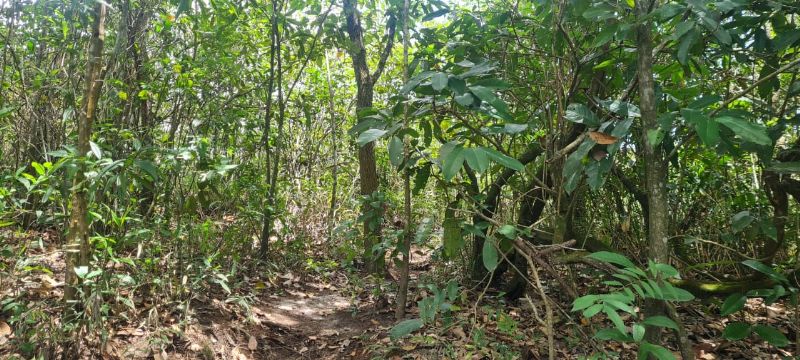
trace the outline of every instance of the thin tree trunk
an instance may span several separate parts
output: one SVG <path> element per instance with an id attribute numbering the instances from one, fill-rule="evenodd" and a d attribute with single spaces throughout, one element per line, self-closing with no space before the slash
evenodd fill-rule
<path id="1" fill-rule="evenodd" d="M 270 148 L 269 140 L 270 136 L 272 113 L 272 93 L 274 89 L 275 66 L 276 54 L 279 50 L 280 45 L 277 41 L 277 34 L 278 30 L 277 23 L 277 3 L 273 2 L 273 10 L 271 36 L 270 63 L 269 76 L 265 109 L 264 132 L 262 143 L 265 149 L 266 156 L 265 183 L 269 186 L 272 182 Z M 267 208 L 263 209 L 262 231 L 260 242 L 259 255 L 263 260 L 268 255 L 269 249 L 269 239 L 271 231 L 273 204 L 270 197 L 272 189 L 268 189 L 267 198 Z"/>
<path id="2" fill-rule="evenodd" d="M 409 151 L 410 146 L 408 136 L 403 136 L 404 146 L 403 174 L 404 186 L 404 204 L 405 226 L 403 236 L 403 242 L 401 250 L 402 257 L 395 315 L 396 320 L 404 318 L 405 314 L 409 283 L 409 277 L 411 234 L 412 223 L 410 173 L 408 165 L 410 152 Z M 408 53 L 409 39 L 408 20 L 409 0 L 404 0 L 403 7 L 403 80 L 404 84 L 408 82 L 409 78 L 408 69 Z M 404 127 L 408 128 L 409 124 L 408 113 L 408 103 L 404 104 L 403 115 Z"/>
<path id="3" fill-rule="evenodd" d="M 358 0 L 344 0 L 343 6 L 347 24 L 347 32 L 354 49 L 350 51 L 357 88 L 357 96 L 356 103 L 357 113 L 364 109 L 371 108 L 373 104 L 373 93 L 375 83 L 382 72 L 393 45 L 396 22 L 394 16 L 390 14 L 387 24 L 387 38 L 386 45 L 374 73 L 370 74 L 363 38 L 363 29 L 360 22 L 360 16 L 357 9 Z M 361 195 L 370 195 L 378 190 L 379 184 L 374 152 L 374 142 L 370 142 L 361 147 L 358 152 L 360 184 Z M 364 251 L 363 255 L 366 271 L 371 272 L 380 272 L 383 268 L 383 259 L 372 257 L 372 247 L 379 242 L 381 230 L 379 226 L 371 231 L 366 220 L 364 224 Z"/>
<path id="4" fill-rule="evenodd" d="M 328 52 L 326 49 L 325 56 L 326 75 L 327 81 L 327 87 L 329 99 L 328 104 L 329 108 L 331 135 L 332 159 L 332 168 L 331 170 L 332 182 L 330 204 L 328 219 L 328 238 L 329 242 L 333 241 L 333 231 L 335 223 L 335 211 L 337 199 L 338 172 L 337 135 L 337 128 L 335 112 L 334 95 L 331 78 Z"/>
<path id="5" fill-rule="evenodd" d="M 68 228 L 68 237 L 66 247 L 66 266 L 64 299 L 67 304 L 67 320 L 73 320 L 79 307 L 76 303 L 79 288 L 81 281 L 77 275 L 76 268 L 89 266 L 89 229 L 88 218 L 87 190 L 85 173 L 86 169 L 85 164 L 81 162 L 75 177 L 72 196 L 72 206 Z M 102 62 L 102 54 L 105 36 L 106 7 L 104 2 L 97 1 L 94 8 L 94 20 L 86 71 L 85 83 L 86 87 L 82 110 L 79 115 L 77 125 L 78 129 L 77 150 L 81 159 L 90 151 L 90 140 L 99 96 L 102 84 L 101 74 Z"/>
<path id="6" fill-rule="evenodd" d="M 650 25 L 647 17 L 656 2 L 652 1 L 636 1 L 635 8 L 638 25 L 637 30 L 638 75 L 639 95 L 642 125 L 643 158 L 645 169 L 646 192 L 648 199 L 648 253 L 651 260 L 660 263 L 669 263 L 668 240 L 669 211 L 666 184 L 667 184 L 668 168 L 661 146 L 657 144 L 651 144 L 647 135 L 648 131 L 658 129 L 655 89 L 652 67 L 653 63 L 653 48 Z M 661 301 L 647 301 L 644 311 L 646 316 L 665 315 L 665 304 Z M 654 344 L 660 344 L 661 330 L 657 327 L 648 327 L 646 340 Z"/>

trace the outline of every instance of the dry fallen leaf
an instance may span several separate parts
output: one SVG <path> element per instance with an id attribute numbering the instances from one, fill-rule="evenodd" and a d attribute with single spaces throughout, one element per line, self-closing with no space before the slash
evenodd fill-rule
<path id="1" fill-rule="evenodd" d="M 607 145 L 615 143 L 618 139 L 617 137 L 603 133 L 594 131 L 590 131 L 589 133 L 589 137 L 597 143 L 603 145 Z"/>
<path id="2" fill-rule="evenodd" d="M 249 338 L 248 345 L 247 345 L 249 350 L 254 351 L 257 349 L 258 345 L 257 339 L 253 336 L 251 335 Z"/>
<path id="3" fill-rule="evenodd" d="M 9 336 L 12 332 L 11 328 L 10 327 L 6 322 L 2 321 L 0 321 L 0 337 Z"/>

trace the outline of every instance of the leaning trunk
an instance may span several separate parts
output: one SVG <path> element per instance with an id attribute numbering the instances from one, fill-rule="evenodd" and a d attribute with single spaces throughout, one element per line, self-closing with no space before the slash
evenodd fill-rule
<path id="1" fill-rule="evenodd" d="M 67 319 L 73 320 L 79 307 L 76 303 L 81 280 L 77 275 L 76 268 L 89 267 L 89 234 L 87 192 L 86 175 L 86 167 L 83 159 L 90 150 L 90 139 L 102 82 L 101 76 L 102 60 L 102 53 L 105 35 L 104 26 L 106 15 L 106 8 L 103 1 L 95 4 L 93 26 L 85 78 L 86 87 L 81 112 L 78 118 L 77 125 L 78 130 L 77 149 L 80 158 L 79 167 L 74 180 L 70 218 L 68 226 L 68 235 L 66 247 L 66 266 L 64 299 L 67 304 Z"/>

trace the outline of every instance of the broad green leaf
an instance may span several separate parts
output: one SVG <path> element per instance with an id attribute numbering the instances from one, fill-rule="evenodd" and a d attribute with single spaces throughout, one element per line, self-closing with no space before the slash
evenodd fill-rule
<path id="1" fill-rule="evenodd" d="M 517 229 L 513 225 L 505 224 L 498 229 L 497 232 L 509 239 L 515 239 L 516 237 Z"/>
<path id="2" fill-rule="evenodd" d="M 439 92 L 446 88 L 448 84 L 448 75 L 444 73 L 438 72 L 432 76 L 431 80 L 431 84 L 433 88 L 436 92 Z"/>
<path id="3" fill-rule="evenodd" d="M 601 251 L 599 252 L 592 253 L 586 256 L 597 261 L 599 261 L 619 265 L 630 268 L 634 268 L 637 266 L 626 257 L 622 255 L 616 253 L 605 251 Z"/>
<path id="4" fill-rule="evenodd" d="M 645 331 L 645 327 L 639 324 L 634 324 L 632 327 L 632 336 L 634 341 L 637 342 L 641 341 L 644 337 Z"/>
<path id="5" fill-rule="evenodd" d="M 689 108 L 681 109 L 682 116 L 689 122 L 693 124 L 698 135 L 703 143 L 707 146 L 714 146 L 718 144 L 720 139 L 719 132 L 719 126 L 716 122 L 709 119 L 702 111 Z"/>
<path id="6" fill-rule="evenodd" d="M 772 141 L 768 135 L 766 130 L 763 126 L 752 123 L 745 119 L 727 116 L 716 117 L 715 121 L 727 127 L 742 139 L 759 145 L 770 146 L 772 145 Z"/>
<path id="7" fill-rule="evenodd" d="M 732 340 L 740 340 L 746 338 L 751 332 L 751 325 L 747 323 L 741 322 L 733 322 L 729 323 L 723 331 L 722 335 L 725 339 Z"/>
<path id="8" fill-rule="evenodd" d="M 153 181 L 157 181 L 159 176 L 159 171 L 156 165 L 152 162 L 148 160 L 136 160 L 134 163 L 146 173 L 148 174 Z"/>
<path id="9" fill-rule="evenodd" d="M 490 272 L 495 270 L 498 264 L 498 253 L 494 243 L 488 239 L 484 241 L 482 251 L 482 260 L 485 267 Z"/>
<path id="10" fill-rule="evenodd" d="M 582 314 L 585 318 L 590 318 L 594 316 L 602 310 L 604 306 L 603 304 L 594 304 L 585 309 Z"/>
<path id="11" fill-rule="evenodd" d="M 365 146 L 365 145 L 378 139 L 388 132 L 386 130 L 376 129 L 368 129 L 360 134 L 357 139 L 357 144 L 361 147 Z"/>
<path id="12" fill-rule="evenodd" d="M 443 8 L 432 12 L 425 15 L 421 20 L 423 22 L 429 21 L 446 14 L 450 12 L 450 8 Z"/>
<path id="13" fill-rule="evenodd" d="M 698 39 L 700 36 L 697 30 L 692 28 L 682 37 L 680 41 L 678 46 L 677 57 L 681 65 L 688 65 L 688 57 L 689 51 Z"/>
<path id="14" fill-rule="evenodd" d="M 90 147 L 91 151 L 97 159 L 102 159 L 102 151 L 98 144 L 97 144 L 94 142 L 90 141 Z"/>
<path id="15" fill-rule="evenodd" d="M 470 86 L 469 89 L 474 95 L 482 101 L 487 103 L 493 107 L 497 112 L 498 117 L 506 121 L 512 121 L 513 119 L 509 112 L 508 106 L 503 100 L 496 96 L 493 90 L 487 87 L 481 86 Z"/>
<path id="16" fill-rule="evenodd" d="M 742 264 L 762 273 L 779 282 L 788 282 L 788 279 L 783 275 L 777 272 L 771 267 L 764 264 L 756 260 L 744 260 Z"/>
<path id="17" fill-rule="evenodd" d="M 479 148 L 471 148 L 465 150 L 465 158 L 469 166 L 479 174 L 483 173 L 485 170 L 489 168 L 490 162 L 488 156 L 483 148 L 477 147 Z"/>
<path id="18" fill-rule="evenodd" d="M 77 277 L 81 279 L 85 278 L 89 271 L 89 270 L 88 266 L 77 266 L 79 267 L 74 267 L 74 271 Z"/>
<path id="19" fill-rule="evenodd" d="M 407 319 L 409 320 L 404 320 L 395 325 L 390 331 L 390 339 L 394 341 L 398 339 L 406 336 L 417 330 L 421 329 L 423 327 L 423 323 L 421 319 Z"/>
<path id="20" fill-rule="evenodd" d="M 723 303 L 720 309 L 720 316 L 727 316 L 740 310 L 743 308 L 746 300 L 746 295 L 739 293 L 729 295 Z"/>
<path id="21" fill-rule="evenodd" d="M 497 163 L 503 166 L 517 171 L 521 171 L 524 169 L 524 165 L 522 163 L 515 159 L 503 154 L 500 152 L 490 148 L 480 147 L 485 151 L 486 155 Z"/>
<path id="22" fill-rule="evenodd" d="M 604 307 L 603 311 L 607 316 L 610 321 L 614 324 L 617 330 L 618 330 L 622 333 L 626 333 L 626 328 L 623 321 L 622 320 L 618 313 L 614 310 L 608 307 Z"/>
<path id="23" fill-rule="evenodd" d="M 461 145 L 457 145 L 450 150 L 442 160 L 442 172 L 444 177 L 446 181 L 450 181 L 460 171 L 463 165 L 465 159 L 464 154 L 464 149 Z"/>
<path id="24" fill-rule="evenodd" d="M 469 93 L 464 93 L 463 95 L 455 96 L 455 99 L 457 103 L 461 105 L 466 107 L 470 106 L 474 103 L 474 99 L 472 95 Z"/>
<path id="25" fill-rule="evenodd" d="M 673 320 L 667 317 L 658 315 L 659 316 L 652 316 L 645 318 L 642 322 L 642 324 L 666 328 L 678 330 L 678 326 Z"/>
<path id="26" fill-rule="evenodd" d="M 570 121 L 575 123 L 584 124 L 589 127 L 598 127 L 601 123 L 600 119 L 592 112 L 589 108 L 582 104 L 573 103 L 573 104 L 568 105 L 565 115 L 565 118 Z"/>
<path id="27" fill-rule="evenodd" d="M 750 214 L 750 212 L 745 210 L 738 213 L 731 217 L 731 223 L 732 231 L 735 233 L 741 232 L 743 230 L 748 226 L 755 220 Z"/>
<path id="28" fill-rule="evenodd" d="M 656 358 L 658 360 L 674 360 L 676 359 L 672 352 L 662 346 L 658 345 L 651 344 L 645 341 L 641 343 L 639 347 L 639 351 L 637 355 L 640 360 L 648 359 L 648 356 Z"/>
<path id="29" fill-rule="evenodd" d="M 392 165 L 396 167 L 399 167 L 403 161 L 404 154 L 403 151 L 403 142 L 398 137 L 394 136 L 390 139 L 388 148 L 389 158 Z"/>
<path id="30" fill-rule="evenodd" d="M 753 325 L 753 331 L 758 334 L 761 338 L 765 340 L 772 345 L 777 347 L 781 347 L 785 346 L 789 344 L 789 342 L 785 335 L 777 329 L 771 326 L 763 325 Z"/>
<path id="31" fill-rule="evenodd" d="M 598 296 L 593 294 L 589 294 L 578 298 L 573 301 L 573 306 L 571 311 L 577 311 L 582 310 L 591 306 L 598 300 Z"/>
<path id="32" fill-rule="evenodd" d="M 632 340 L 629 336 L 622 332 L 616 329 L 601 329 L 594 335 L 594 339 L 607 341 L 608 340 L 614 340 L 622 342 L 626 342 Z"/>
<path id="33" fill-rule="evenodd" d="M 656 147 L 660 144 L 664 137 L 664 132 L 661 128 L 657 128 L 655 129 L 651 129 L 647 130 L 647 134 L 648 144 L 652 147 Z"/>

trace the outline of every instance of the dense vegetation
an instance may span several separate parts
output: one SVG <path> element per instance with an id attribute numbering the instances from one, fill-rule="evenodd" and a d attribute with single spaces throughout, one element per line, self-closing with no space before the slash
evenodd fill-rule
<path id="1" fill-rule="evenodd" d="M 796 1 L 520 0 L 447 1 L 443 0 L 209 0 L 0 0 L 0 356 L 15 358 L 352 358 L 636 358 L 789 358 L 800 356 L 798 296 L 800 257 L 800 7 Z M 329 306 L 331 315 L 295 318 L 279 309 L 288 302 L 300 307 Z"/>

